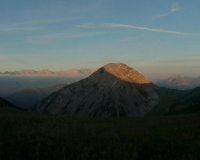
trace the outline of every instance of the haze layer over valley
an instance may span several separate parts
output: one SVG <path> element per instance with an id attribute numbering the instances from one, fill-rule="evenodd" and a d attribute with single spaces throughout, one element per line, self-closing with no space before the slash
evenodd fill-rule
<path id="1" fill-rule="evenodd" d="M 75 82 L 88 76 L 86 75 L 81 75 L 73 76 L 75 75 L 70 76 L 66 76 L 50 75 L 30 75 L 26 76 L 22 75 L 0 75 L 0 97 L 5 97 L 16 92 L 26 89 L 31 88 L 37 87 L 38 88 L 50 87 L 54 85 L 66 84 Z"/>

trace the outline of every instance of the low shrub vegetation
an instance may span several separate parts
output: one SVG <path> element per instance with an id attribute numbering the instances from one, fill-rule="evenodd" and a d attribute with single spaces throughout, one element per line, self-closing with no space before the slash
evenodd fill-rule
<path id="1" fill-rule="evenodd" d="M 75 160 L 110 159 L 128 160 L 135 159 L 148 159 L 152 160 L 159 159 L 161 160 L 176 159 L 186 160 L 191 159 L 200 159 L 199 149 L 200 151 L 200 121 L 199 114 L 182 115 L 174 116 L 152 117 L 120 118 L 79 118 L 45 115 L 9 108 L 0 108 L 0 159 L 4 160 L 8 159 L 13 160 L 41 160 L 48 159 L 63 160 L 71 159 Z"/>

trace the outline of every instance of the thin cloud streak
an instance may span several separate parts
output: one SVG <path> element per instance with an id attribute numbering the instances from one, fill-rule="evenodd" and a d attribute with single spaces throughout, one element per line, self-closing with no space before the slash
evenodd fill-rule
<path id="1" fill-rule="evenodd" d="M 176 31 L 172 31 L 166 30 L 156 29 L 144 27 L 139 27 L 130 25 L 120 24 L 116 24 L 109 23 L 105 24 L 105 26 L 117 28 L 117 27 L 120 28 L 128 28 L 133 29 L 146 30 L 156 32 L 170 33 L 173 34 L 187 35 L 190 33 L 185 33 Z"/>
<path id="2" fill-rule="evenodd" d="M 192 58 L 196 58 L 200 57 L 200 53 L 180 53 L 178 54 L 174 54 L 173 57 L 175 58 L 180 57 L 185 58 L 189 57 Z M 167 55 L 166 57 L 171 57 L 171 55 Z"/>
<path id="3" fill-rule="evenodd" d="M 173 3 L 169 12 L 165 14 L 162 14 L 154 16 L 154 18 L 156 18 L 168 16 L 178 11 L 179 11 L 180 7 L 179 7 L 178 3 Z"/>
<path id="4" fill-rule="evenodd" d="M 34 25 L 43 24 L 56 23 L 63 22 L 68 20 L 70 19 L 44 19 L 44 20 L 30 21 L 29 21 L 18 23 L 12 24 L 15 25 Z"/>
<path id="5" fill-rule="evenodd" d="M 117 59 L 112 58 L 110 57 L 103 57 L 98 60 L 88 61 L 85 62 L 88 63 L 114 63 L 121 62 Z"/>
<path id="6" fill-rule="evenodd" d="M 104 27 L 101 25 L 96 25 L 92 23 L 84 23 L 86 24 L 76 25 L 72 25 L 73 27 L 84 28 L 100 28 L 100 26 Z"/>
<path id="7" fill-rule="evenodd" d="M 0 31 L 7 32 L 12 32 L 25 31 L 32 31 L 41 30 L 41 28 L 39 27 L 2 27 L 4 28 L 0 28 Z"/>
<path id="8" fill-rule="evenodd" d="M 30 62 L 23 60 L 9 57 L 5 56 L 0 56 L 0 62 L 5 61 L 3 62 L 7 61 L 19 63 L 24 64 L 32 64 Z"/>
<path id="9" fill-rule="evenodd" d="M 91 37 L 102 34 L 106 34 L 108 32 L 79 32 L 75 33 L 61 33 L 46 35 L 37 36 L 33 36 L 28 38 L 28 42 L 32 44 L 47 44 L 52 43 L 53 40 L 68 39 L 78 38 L 87 37 Z"/>
<path id="10" fill-rule="evenodd" d="M 180 59 L 176 58 L 178 59 L 161 59 L 155 60 L 155 63 L 191 63 L 192 62 L 193 63 L 198 62 L 199 63 L 200 62 L 200 58 L 184 58 Z"/>
<path id="11" fill-rule="evenodd" d="M 8 59 L 13 62 L 24 64 L 28 65 L 31 64 L 33 64 L 29 62 L 24 60 L 12 58 Z"/>
<path id="12" fill-rule="evenodd" d="M 5 25 L 1 27 L 0 26 L 0 31 L 7 32 L 12 32 L 27 31 L 31 31 L 42 30 L 41 24 L 42 26 L 42 24 L 57 23 L 62 22 L 68 20 L 66 19 L 48 19 L 50 20 L 45 20 L 29 21 L 17 23 L 15 23 L 5 26 Z M 38 26 L 39 24 L 39 28 Z"/>
<path id="13" fill-rule="evenodd" d="M 88 28 L 122 28 L 133 29 L 144 30 L 156 32 L 168 33 L 173 34 L 186 35 L 190 35 L 190 33 L 187 33 L 175 31 L 166 30 L 158 29 L 144 27 L 132 26 L 134 25 L 120 24 L 107 23 L 96 25 L 91 23 L 87 23 L 87 24 L 80 25 L 76 25 L 75 27 Z"/>
<path id="14" fill-rule="evenodd" d="M 110 63 L 115 62 L 119 62 L 119 60 L 112 58 L 108 57 L 104 57 L 100 59 L 99 58 L 98 62 L 103 62 Z"/>

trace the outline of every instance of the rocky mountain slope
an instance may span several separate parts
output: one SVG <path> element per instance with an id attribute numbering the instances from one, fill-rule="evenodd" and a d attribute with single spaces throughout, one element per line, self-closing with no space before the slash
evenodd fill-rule
<path id="1" fill-rule="evenodd" d="M 24 70 L 12 72 L 8 72 L 8 71 L 0 73 L 0 74 L 13 75 L 90 75 L 95 71 L 97 70 L 92 69 L 94 70 L 90 69 L 79 69 L 81 70 L 75 69 L 71 69 L 64 71 L 58 71 L 54 72 L 47 69 L 45 69 L 43 70 L 38 71 L 32 70 Z"/>
<path id="2" fill-rule="evenodd" d="M 64 87 L 70 84 L 70 82 L 66 83 L 68 84 L 62 84 L 49 87 L 41 88 L 37 88 L 37 87 L 25 89 L 18 92 L 16 92 L 12 94 L 5 98 L 7 100 L 17 106 L 22 108 L 26 109 L 36 104 L 48 96 L 52 93 L 59 90 Z"/>
<path id="3" fill-rule="evenodd" d="M 148 115 L 153 116 L 172 115 L 182 114 L 195 113 L 200 113 L 200 87 L 197 87 L 193 89 L 187 90 L 181 90 L 162 88 L 161 87 L 156 90 L 159 98 L 159 103 L 152 109 Z"/>
<path id="4" fill-rule="evenodd" d="M 174 89 L 185 90 L 194 88 L 200 86 L 200 77 L 198 78 L 187 77 L 179 75 L 175 75 L 173 76 L 159 84 L 159 86 L 165 87 L 167 88 Z"/>
<path id="5" fill-rule="evenodd" d="M 0 109 L 1 107 L 14 108 L 19 108 L 15 106 L 11 103 L 2 98 L 0 98 Z"/>
<path id="6" fill-rule="evenodd" d="M 49 113 L 59 115 L 73 116 L 90 117 L 108 117 L 115 116 L 119 117 L 126 116 L 143 116 L 147 114 L 153 108 L 157 105 L 159 100 L 156 91 L 155 91 L 157 87 L 149 81 L 142 75 L 136 71 L 126 65 L 122 63 L 112 63 L 104 66 L 87 78 L 80 81 L 67 86 L 57 92 L 55 92 L 45 99 L 30 109 L 38 111 L 36 112 Z"/>

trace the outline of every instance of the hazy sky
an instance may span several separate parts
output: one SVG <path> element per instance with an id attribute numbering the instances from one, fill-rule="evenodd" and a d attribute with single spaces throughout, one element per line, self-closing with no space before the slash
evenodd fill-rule
<path id="1" fill-rule="evenodd" d="M 181 73 L 200 74 L 200 0 L 179 0 L 175 1 L 169 0 L 50 0 L 46 1 L 42 0 L 0 0 L 0 72 L 27 69 L 31 69 L 38 70 L 47 68 L 53 71 L 60 70 L 65 70 L 71 68 L 97 68 L 109 62 L 123 62 L 132 67 L 142 72 L 171 73 Z"/>

